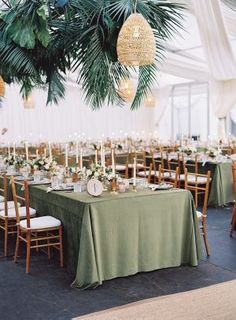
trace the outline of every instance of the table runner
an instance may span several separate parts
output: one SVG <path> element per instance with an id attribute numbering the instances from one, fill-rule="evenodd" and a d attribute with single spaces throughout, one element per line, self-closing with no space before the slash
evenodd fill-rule
<path id="1" fill-rule="evenodd" d="M 49 214 L 61 220 L 63 225 L 65 259 L 68 270 L 75 275 L 74 286 L 81 288 L 102 284 L 103 281 L 117 277 L 132 275 L 138 272 L 178 266 L 185 264 L 196 266 L 201 255 L 201 247 L 198 224 L 191 194 L 187 190 L 159 191 L 153 192 L 148 190 L 140 191 L 136 193 L 130 191 L 124 194 L 112 195 L 108 192 L 104 192 L 101 198 L 92 198 L 86 193 L 76 193 L 56 192 L 46 193 L 46 186 L 30 186 L 31 202 L 39 215 Z"/>

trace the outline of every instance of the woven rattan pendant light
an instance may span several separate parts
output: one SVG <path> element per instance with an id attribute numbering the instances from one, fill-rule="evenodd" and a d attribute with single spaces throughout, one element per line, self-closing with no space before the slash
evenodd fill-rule
<path id="1" fill-rule="evenodd" d="M 5 95 L 5 83 L 1 76 L 0 77 L 0 97 L 4 97 Z"/>
<path id="2" fill-rule="evenodd" d="M 147 21 L 142 15 L 135 12 L 136 13 L 131 14 L 128 18 L 124 23 L 120 31 L 117 42 L 117 53 L 119 62 L 124 65 L 129 66 L 140 66 L 153 64 L 155 60 L 155 54 L 156 46 L 155 39 L 153 31 L 151 27 Z"/>

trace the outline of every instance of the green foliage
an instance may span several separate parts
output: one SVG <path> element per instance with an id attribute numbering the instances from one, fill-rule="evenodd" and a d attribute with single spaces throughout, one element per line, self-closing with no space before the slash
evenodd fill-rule
<path id="1" fill-rule="evenodd" d="M 48 103 L 53 102 L 58 103 L 59 99 L 64 97 L 65 91 L 65 79 L 68 71 L 75 71 L 78 75 L 78 82 L 82 87 L 86 101 L 94 110 L 102 107 L 105 103 L 121 105 L 124 103 L 118 92 L 119 83 L 121 79 L 128 78 L 134 73 L 138 73 L 138 83 L 136 95 L 130 109 L 139 107 L 143 99 L 152 88 L 156 80 L 156 66 L 152 65 L 138 68 L 128 68 L 120 64 L 117 59 L 116 45 L 119 32 L 124 22 L 134 9 L 134 0 L 129 0 L 16 0 L 6 1 L 8 7 L 0 11 L 0 73 L 5 81 L 21 83 L 21 92 L 26 97 L 35 86 L 48 89 Z M 156 60 L 162 59 L 164 54 L 163 42 L 174 34 L 181 25 L 181 17 L 182 6 L 163 0 L 137 0 L 137 12 L 141 13 L 149 22 L 154 32 L 156 40 Z"/>

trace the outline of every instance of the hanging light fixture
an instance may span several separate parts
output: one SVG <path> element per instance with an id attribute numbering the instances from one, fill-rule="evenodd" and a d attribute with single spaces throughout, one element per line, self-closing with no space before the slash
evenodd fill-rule
<path id="1" fill-rule="evenodd" d="M 130 15 L 123 25 L 120 31 L 117 42 L 117 53 L 119 62 L 124 65 L 129 66 L 140 66 L 154 64 L 155 60 L 156 45 L 153 31 L 151 27 L 145 18 L 140 14 L 136 13 L 136 6 L 137 0 L 135 2 L 134 13 Z"/>
<path id="2" fill-rule="evenodd" d="M 120 96 L 127 102 L 132 102 L 133 99 L 135 95 L 135 92 L 133 82 L 129 79 L 121 79 L 120 82 L 118 90 Z"/>
<path id="3" fill-rule="evenodd" d="M 156 103 L 154 95 L 151 93 L 147 96 L 147 97 L 144 103 L 145 107 L 150 108 L 154 108 Z"/>
<path id="4" fill-rule="evenodd" d="M 4 97 L 5 95 L 5 83 L 2 77 L 0 75 L 0 97 Z"/>
<path id="5" fill-rule="evenodd" d="M 31 96 L 27 96 L 29 97 L 23 100 L 23 104 L 25 109 L 34 109 L 35 107 L 35 103 L 34 99 L 32 95 L 29 95 Z"/>

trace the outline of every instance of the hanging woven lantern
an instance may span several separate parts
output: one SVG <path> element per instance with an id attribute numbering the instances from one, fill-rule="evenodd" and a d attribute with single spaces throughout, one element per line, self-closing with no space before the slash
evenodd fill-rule
<path id="1" fill-rule="evenodd" d="M 32 95 L 29 96 L 29 97 L 23 100 L 23 104 L 25 109 L 34 109 L 35 107 L 35 103 L 34 99 Z"/>
<path id="2" fill-rule="evenodd" d="M 2 77 L 0 75 L 0 97 L 4 97 L 5 95 L 5 83 Z"/>
<path id="3" fill-rule="evenodd" d="M 149 24 L 142 15 L 137 13 L 132 13 L 128 18 L 123 25 L 120 31 L 117 42 L 117 53 L 119 62 L 124 65 L 129 66 L 140 66 L 153 64 L 155 61 L 155 56 L 156 46 L 154 34 Z"/>
<path id="4" fill-rule="evenodd" d="M 149 94 L 146 99 L 144 103 L 145 107 L 150 108 L 154 108 L 156 103 L 155 98 L 152 94 Z"/>
<path id="5" fill-rule="evenodd" d="M 118 91 L 120 96 L 127 102 L 132 102 L 133 99 L 135 95 L 135 92 L 133 82 L 129 79 L 122 79 L 120 82 Z"/>

